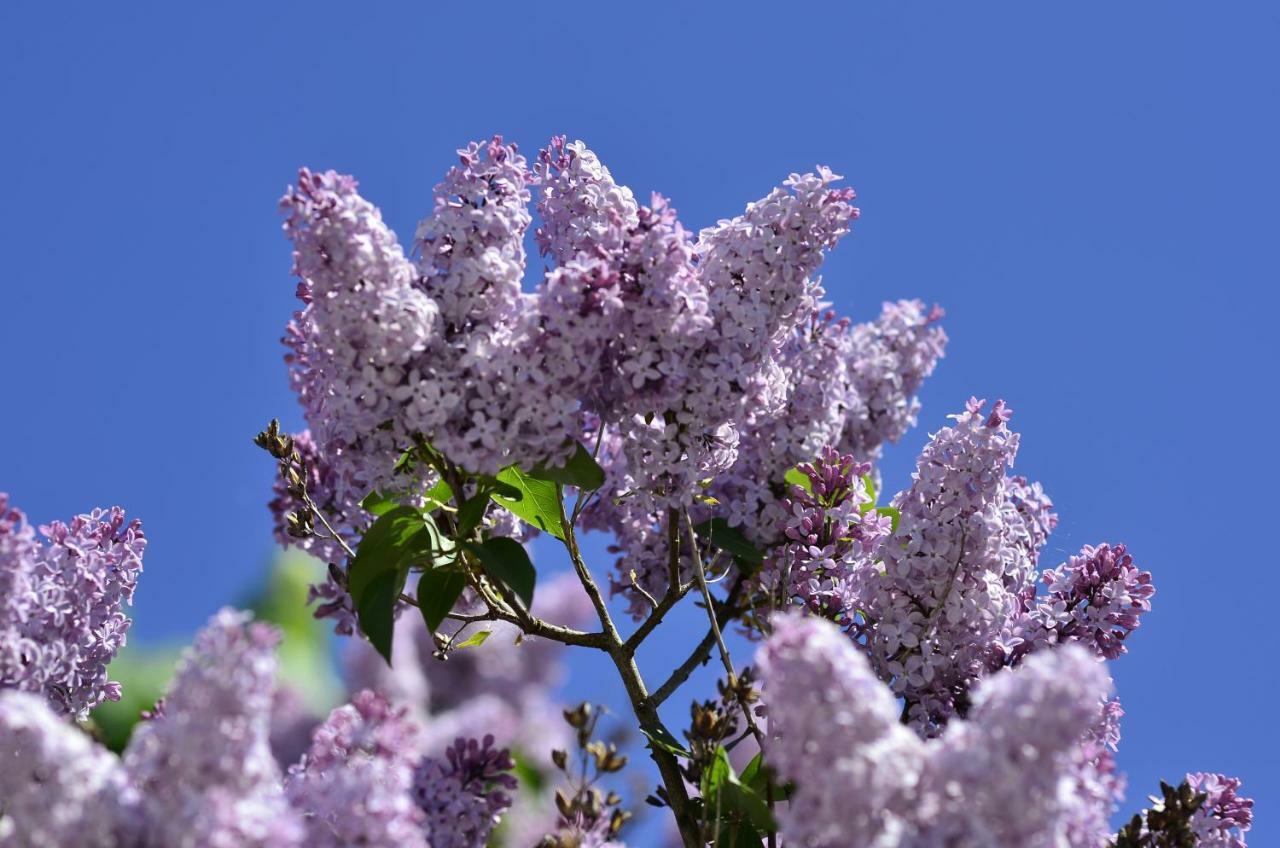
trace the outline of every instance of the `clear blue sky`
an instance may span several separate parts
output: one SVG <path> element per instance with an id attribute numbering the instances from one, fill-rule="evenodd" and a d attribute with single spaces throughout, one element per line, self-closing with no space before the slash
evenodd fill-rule
<path id="1" fill-rule="evenodd" d="M 1280 12 L 1267 3 L 845 4 L 715 4 L 542 4 L 531 14 L 500 4 L 5 4 L 0 7 L 0 160 L 6 170 L 0 216 L 0 356 L 6 376 L 0 427 L 0 485 L 38 521 L 118 502 L 143 519 L 152 542 L 135 612 L 141 638 L 181 634 L 254 583 L 272 553 L 265 503 L 273 469 L 249 438 L 273 414 L 298 424 L 276 341 L 293 305 L 288 252 L 274 204 L 299 165 L 352 172 L 403 238 L 430 206 L 430 191 L 464 142 L 500 131 L 531 153 L 555 132 L 586 140 L 638 195 L 661 189 L 693 229 L 737 212 L 791 171 L 828 163 L 857 188 L 864 217 L 826 267 L 826 282 L 841 312 L 865 320 L 883 299 L 914 295 L 946 306 L 950 353 L 925 391 L 922 425 L 887 457 L 886 485 L 899 488 L 927 432 L 971 395 L 1008 398 L 1023 438 L 1018 470 L 1044 482 L 1063 518 L 1046 555 L 1055 562 L 1085 543 L 1124 540 L 1158 584 L 1155 608 L 1114 670 L 1127 711 L 1120 762 L 1130 775 L 1133 807 L 1164 778 L 1195 768 L 1240 774 L 1261 806 L 1256 845 L 1277 837 L 1276 656 L 1275 452 L 1280 118 Z M 576 675 L 598 697 L 615 700 L 601 666 L 585 664 Z M 672 630 L 692 634 L 696 621 L 678 619 Z"/>

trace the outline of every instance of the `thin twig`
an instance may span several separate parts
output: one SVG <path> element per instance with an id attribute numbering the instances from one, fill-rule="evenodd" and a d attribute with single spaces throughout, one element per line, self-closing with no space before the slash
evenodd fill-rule
<path id="1" fill-rule="evenodd" d="M 705 603 L 712 633 L 728 677 L 728 682 L 738 702 L 747 724 L 763 751 L 764 739 L 749 704 L 745 700 L 737 696 L 737 677 L 729 651 L 724 641 L 710 590 L 707 584 L 697 537 L 686 508 L 683 514 L 691 544 L 695 575 Z"/>

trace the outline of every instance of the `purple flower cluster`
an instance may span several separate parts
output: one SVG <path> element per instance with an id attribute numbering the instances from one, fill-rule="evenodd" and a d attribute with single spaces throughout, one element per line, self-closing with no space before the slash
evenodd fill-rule
<path id="1" fill-rule="evenodd" d="M 310 426 L 307 466 L 340 534 L 359 535 L 358 500 L 374 489 L 413 496 L 432 480 L 392 472 L 402 452 L 419 434 L 467 472 L 492 473 L 509 464 L 558 463 L 588 431 L 603 424 L 618 447 L 611 479 L 634 499 L 627 511 L 599 517 L 595 525 L 620 532 L 629 548 L 644 546 L 667 509 L 691 506 L 705 479 L 727 471 L 737 459 L 740 433 L 780 415 L 803 368 L 794 364 L 805 328 L 819 310 L 822 288 L 812 275 L 858 213 L 829 169 L 792 177 L 739 215 L 691 237 L 659 195 L 643 208 L 582 143 L 555 138 L 531 169 L 513 144 L 476 142 L 459 151 L 459 162 L 436 188 L 433 213 L 418 226 L 412 263 L 350 177 L 304 171 L 283 200 L 303 305 L 285 335 L 292 378 Z M 540 250 L 556 263 L 533 293 L 522 292 L 525 237 L 533 186 L 539 185 Z M 921 369 L 932 354 L 895 341 L 881 344 L 876 367 Z M 816 449 L 844 427 L 844 418 L 826 415 L 824 438 L 802 437 L 798 444 Z M 278 491 L 274 510 L 286 515 L 290 498 Z M 905 373 L 898 385 L 913 392 L 919 379 Z M 935 360 L 942 336 L 927 329 Z M 851 350 L 855 340 L 842 323 L 842 345 Z M 893 340 L 911 331 L 885 328 Z"/>
<path id="2" fill-rule="evenodd" d="M 873 503 L 864 479 L 871 469 L 870 463 L 859 463 L 851 456 L 841 456 L 834 448 L 826 447 L 818 461 L 798 466 L 809 482 L 809 487 L 793 486 L 792 496 L 783 502 L 790 514 L 783 526 L 784 542 L 773 550 L 770 561 L 761 571 L 760 582 L 771 598 L 794 600 L 816 615 L 832 619 L 845 626 L 853 625 L 851 600 L 866 596 L 865 585 L 877 575 L 874 558 L 891 529 L 891 518 L 866 509 Z"/>
<path id="3" fill-rule="evenodd" d="M 841 450 L 867 460 L 876 458 L 883 442 L 896 442 L 915 422 L 920 405 L 915 393 L 943 355 L 947 338 L 938 323 L 945 313 L 937 304 L 927 311 L 921 301 L 899 301 L 884 304 L 878 320 L 857 325 L 852 329 L 847 360 L 855 364 L 850 370 L 854 401 L 839 444 Z"/>
<path id="4" fill-rule="evenodd" d="M 184 656 L 160 708 L 136 729 L 123 756 L 124 766 L 139 794 L 138 821 L 147 846 L 206 846 L 221 845 L 270 846 L 296 843 L 302 830 L 282 791 L 280 772 L 269 746 L 270 719 L 276 667 L 275 650 L 280 635 L 271 627 L 251 622 L 249 614 L 223 609 L 213 617 Z"/>
<path id="5" fill-rule="evenodd" d="M 1015 634 L 1013 651 L 1015 658 L 1039 646 L 1070 641 L 1083 642 L 1101 656 L 1113 659 L 1126 652 L 1125 640 L 1140 624 L 1141 615 L 1150 610 L 1154 590 L 1151 573 L 1137 569 L 1124 544 L 1086 546 L 1066 563 L 1043 573 L 1040 579 L 1047 592 L 1032 599 L 1013 628 Z"/>
<path id="6" fill-rule="evenodd" d="M 74 518 L 69 524 L 55 521 L 40 528 L 41 542 L 21 511 L 10 505 L 8 495 L 0 492 L 0 689 L 16 689 L 36 694 L 48 701 L 58 713 L 82 718 L 104 700 L 119 700 L 119 685 L 107 679 L 107 666 L 124 644 L 131 621 L 122 610 L 132 599 L 147 542 L 138 520 L 127 521 L 122 509 L 98 510 Z"/>
<path id="7" fill-rule="evenodd" d="M 494 749 L 492 735 L 479 742 L 460 738 L 446 750 L 443 758 L 426 758 L 414 771 L 413 798 L 425 814 L 425 826 L 432 848 L 483 848 L 501 816 L 512 804 L 511 798 L 504 790 L 514 790 L 518 782 L 508 773 L 516 766 L 507 749 Z"/>
<path id="8" fill-rule="evenodd" d="M 411 795 L 418 748 L 418 726 L 408 719 L 404 708 L 394 709 L 383 697 L 367 691 L 356 694 L 350 703 L 337 709 L 313 732 L 311 746 L 300 762 L 291 768 L 285 782 L 285 791 L 291 804 L 303 813 L 307 843 L 318 848 L 341 848 L 348 845 L 377 846 L 384 848 L 429 848 L 423 830 L 424 813 Z"/>
<path id="9" fill-rule="evenodd" d="M 367 643 L 354 639 L 346 646 L 343 669 L 350 688 L 367 688 L 380 692 L 396 705 L 404 707 L 423 727 L 421 751 L 443 762 L 458 736 L 472 734 L 477 727 L 492 735 L 497 745 L 512 749 L 531 763 L 545 763 L 548 750 L 571 747 L 569 731 L 551 694 L 565 681 L 564 645 L 537 636 L 521 636 L 515 626 L 502 622 L 485 622 L 489 635 L 482 645 L 452 651 L 444 661 L 435 658 L 436 644 L 418 615 L 405 615 L 397 622 L 395 659 L 391 667 Z M 539 585 L 532 612 L 545 621 L 579 628 L 595 617 L 593 607 L 575 575 L 562 574 Z M 556 812 L 548 797 L 521 789 L 504 819 L 504 829 L 513 845 L 531 845 L 555 826 Z M 456 632 L 457 623 L 446 623 L 439 632 L 447 638 Z M 478 630 L 475 624 L 461 638 Z"/>
<path id="10" fill-rule="evenodd" d="M 768 547 L 779 541 L 775 530 L 786 522 L 791 510 L 782 480 L 788 470 L 818 457 L 829 444 L 864 461 L 877 457 L 882 439 L 897 440 L 913 420 L 918 403 L 913 396 L 942 353 L 947 338 L 937 322 L 942 310 L 926 311 L 918 300 L 886 304 L 878 320 L 855 326 L 827 311 L 815 311 L 786 337 L 762 373 L 746 413 L 713 441 L 727 456 L 737 455 L 728 469 L 713 478 L 705 493 L 719 501 L 718 512 L 759 546 Z M 636 570 L 639 583 L 652 594 L 661 595 L 667 580 L 666 518 L 633 493 L 639 486 L 628 470 L 633 463 L 622 451 L 624 436 L 610 429 L 605 434 L 602 464 L 610 474 L 606 488 L 615 498 L 626 496 L 621 504 L 601 503 L 587 516 L 588 526 L 612 531 L 620 556 L 614 591 L 631 594 L 633 614 L 642 615 L 646 607 L 630 588 L 629 571 Z M 700 519 L 708 511 L 693 505 Z M 895 410 L 895 416 L 870 410 Z"/>
<path id="11" fill-rule="evenodd" d="M 770 713 L 766 755 L 782 779 L 796 784 L 789 804 L 779 812 L 781 833 L 788 843 L 810 846 L 995 845 L 1041 846 L 1064 845 L 1087 800 L 1072 792 L 1076 752 L 1094 727 L 1111 683 L 1100 663 L 1076 646 L 1031 656 L 1019 669 L 996 674 L 976 688 L 969 718 L 953 722 L 939 738 L 924 741 L 898 722 L 898 706 L 891 690 L 878 680 L 862 653 L 833 624 L 790 613 L 774 618 L 774 632 L 757 657 Z"/>
<path id="12" fill-rule="evenodd" d="M 0 805 L 0 844 L 9 848 L 43 848 L 75 845 L 84 848 L 114 848 L 128 821 L 121 813 L 135 801 L 120 760 L 52 711 L 48 703 L 34 693 L 0 690 Z"/>
<path id="13" fill-rule="evenodd" d="M 1188 773 L 1186 779 L 1194 792 L 1207 794 L 1206 801 L 1191 822 L 1201 848 L 1246 848 L 1243 834 L 1251 828 L 1253 817 L 1253 800 L 1239 794 L 1241 780 L 1215 773 Z"/>
<path id="14" fill-rule="evenodd" d="M 981 401 L 971 399 L 963 413 L 953 416 L 955 425 L 938 431 L 919 457 L 911 486 L 892 501 L 901 514 L 899 526 L 882 546 L 883 574 L 869 585 L 862 607 L 874 625 L 867 631 L 867 649 L 874 668 L 908 703 L 914 721 L 920 726 L 939 725 L 955 711 L 954 699 L 983 669 L 990 646 L 997 641 L 1015 603 L 1008 581 L 1024 569 L 1002 544 L 1005 534 L 1003 503 L 1005 472 L 1017 452 L 1018 436 L 1006 427 L 1011 411 L 1000 401 L 987 414 Z"/>
<path id="15" fill-rule="evenodd" d="M 294 273 L 301 279 L 297 295 L 304 304 L 285 334 L 292 383 L 306 411 L 316 449 L 332 472 L 333 498 L 340 504 L 356 503 L 371 491 L 394 484 L 391 472 L 401 451 L 396 432 L 383 427 L 384 422 L 401 420 L 419 381 L 413 370 L 416 357 L 437 343 L 442 332 L 439 306 L 418 286 L 418 273 L 375 207 L 359 196 L 354 179 L 331 172 L 315 174 L 305 169 L 280 203 L 286 214 L 284 229 L 294 243 Z"/>
<path id="16" fill-rule="evenodd" d="M 1067 641 L 1082 642 L 1101 657 L 1113 658 L 1123 651 L 1123 639 L 1135 628 L 1153 593 L 1150 574 L 1136 569 L 1122 546 L 1089 548 L 1063 566 L 1039 573 L 1039 554 L 1058 519 L 1040 485 L 1005 474 L 1016 454 L 1019 437 L 1007 427 L 1011 411 L 1000 401 L 988 412 L 981 401 L 972 398 L 952 426 L 939 429 L 921 454 L 911 487 L 892 499 L 901 519 L 891 533 L 888 519 L 866 511 L 869 499 L 852 477 L 868 473 L 870 464 L 852 467 L 852 457 L 841 458 L 841 485 L 829 490 L 816 466 L 803 466 L 815 494 L 799 490 L 786 502 L 789 512 L 772 526 L 784 543 L 774 548 L 758 580 L 766 588 L 788 587 L 783 595 L 842 625 L 866 651 L 874 669 L 905 702 L 910 723 L 927 736 L 939 733 L 951 716 L 964 711 L 970 686 L 983 675 L 1020 661 L 1032 650 Z M 824 458 L 828 476 L 839 455 L 830 449 Z"/>
<path id="17" fill-rule="evenodd" d="M 58 705 L 28 692 L 0 690 L 0 844 L 17 848 L 82 845 L 92 848 L 295 848 L 303 845 L 462 846 L 480 848 L 510 799 L 500 789 L 512 789 L 511 761 L 505 750 L 494 750 L 491 737 L 483 745 L 459 739 L 443 767 L 424 757 L 422 729 L 401 709 L 370 692 L 359 693 L 314 731 L 307 755 L 283 778 L 270 747 L 278 632 L 230 609 L 216 613 L 183 657 L 166 696 L 136 729 L 121 759 L 108 752 L 56 711 Z"/>

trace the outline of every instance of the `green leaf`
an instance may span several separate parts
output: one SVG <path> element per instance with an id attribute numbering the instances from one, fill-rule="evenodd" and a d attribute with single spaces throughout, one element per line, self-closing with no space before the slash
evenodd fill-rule
<path id="1" fill-rule="evenodd" d="M 726 749 L 722 746 L 718 746 L 712 761 L 703 771 L 700 788 L 702 795 L 710 807 L 714 808 L 716 795 L 731 776 L 736 780 L 736 775 L 728 757 Z"/>
<path id="2" fill-rule="evenodd" d="M 874 479 L 871 474 L 866 474 L 861 477 L 867 492 L 870 498 L 870 503 L 874 505 L 876 503 L 878 495 Z"/>
<path id="3" fill-rule="evenodd" d="M 486 630 L 475 633 L 464 641 L 452 646 L 455 649 L 460 649 L 482 645 L 487 639 L 491 635 L 491 631 Z"/>
<path id="4" fill-rule="evenodd" d="M 482 519 L 490 499 L 488 492 L 482 492 L 466 500 L 459 509 L 457 515 L 457 534 L 458 538 L 468 537 Z"/>
<path id="5" fill-rule="evenodd" d="M 376 516 L 380 516 L 385 514 L 393 509 L 398 505 L 395 501 L 376 491 L 369 493 L 359 504 L 366 511 Z"/>
<path id="6" fill-rule="evenodd" d="M 528 523 L 564 541 L 565 531 L 559 516 L 562 508 L 560 487 L 555 483 L 530 476 L 514 465 L 502 470 L 496 477 L 497 482 L 505 484 L 519 494 L 519 499 L 495 492 L 492 496 L 494 501 Z"/>
<path id="7" fill-rule="evenodd" d="M 740 776 L 741 782 L 755 790 L 763 793 L 767 782 L 767 773 L 763 766 L 762 753 L 757 753 L 744 769 Z"/>
<path id="8" fill-rule="evenodd" d="M 640 729 L 641 732 L 654 747 L 676 756 L 687 759 L 692 758 L 693 754 L 679 744 L 674 736 L 663 725 L 641 725 Z"/>
<path id="9" fill-rule="evenodd" d="M 433 569 L 422 573 L 417 589 L 417 599 L 420 610 L 428 629 L 433 633 L 437 630 L 448 614 L 453 608 L 466 585 L 465 575 L 459 572 L 440 569 Z"/>
<path id="10" fill-rule="evenodd" d="M 427 502 L 427 506 L 429 510 L 434 509 L 442 505 L 446 505 L 452 496 L 452 489 L 446 481 L 441 479 L 426 492 L 424 496 Z"/>
<path id="11" fill-rule="evenodd" d="M 379 516 L 362 537 L 348 571 L 348 586 L 361 630 L 384 658 L 390 663 L 395 604 L 404 585 L 409 568 L 416 562 L 430 557 L 432 553 L 434 524 L 429 517 L 410 507 L 396 506 Z"/>
<path id="12" fill-rule="evenodd" d="M 355 606 L 360 629 L 387 663 L 391 664 L 395 615 L 394 608 L 405 581 L 405 572 L 392 571 L 379 574 L 368 584 Z"/>
<path id="13" fill-rule="evenodd" d="M 509 588 L 525 603 L 526 607 L 531 607 L 536 579 L 536 572 L 527 552 L 521 544 L 513 539 L 505 537 L 492 537 L 479 544 L 468 544 L 467 548 L 479 558 L 486 573 Z"/>
<path id="14" fill-rule="evenodd" d="M 751 566 L 758 566 L 763 563 L 764 555 L 750 543 L 738 528 L 731 527 L 724 518 L 716 517 L 698 524 L 694 529 L 699 537 L 705 539 L 712 545 L 721 549 L 735 557 L 741 563 L 745 563 Z"/>
<path id="15" fill-rule="evenodd" d="M 765 798 L 735 773 L 724 747 L 718 746 L 712 764 L 704 769 L 701 786 L 702 794 L 709 809 L 719 808 L 722 819 L 728 819 L 730 823 L 729 832 L 732 835 L 735 825 L 740 828 L 748 821 L 751 828 L 765 832 L 772 830 L 774 823 Z M 726 844 L 734 845 L 755 844 L 754 840 L 743 842 L 743 838 L 750 839 L 753 835 L 740 833 Z M 753 759 L 754 770 L 753 779 L 758 779 L 762 768 Z"/>
<path id="16" fill-rule="evenodd" d="M 877 513 L 883 516 L 888 515 L 891 519 L 892 532 L 896 532 L 900 521 L 900 510 L 890 506 L 876 507 Z"/>
<path id="17" fill-rule="evenodd" d="M 799 486 L 811 494 L 812 492 L 812 482 L 809 476 L 803 472 L 797 467 L 792 467 L 785 472 L 784 481 L 789 484 Z"/>
<path id="18" fill-rule="evenodd" d="M 529 472 L 529 476 L 563 485 L 573 486 L 588 491 L 600 488 L 605 482 L 605 473 L 588 450 L 579 441 L 573 455 L 562 467 L 548 467 L 540 464 Z"/>
<path id="19" fill-rule="evenodd" d="M 433 531 L 438 534 L 433 521 L 418 510 L 407 506 L 396 506 L 379 516 L 364 534 L 360 541 L 348 573 L 348 588 L 354 600 L 358 603 L 366 587 L 384 573 L 405 570 L 415 560 L 429 557 L 432 550 Z"/>

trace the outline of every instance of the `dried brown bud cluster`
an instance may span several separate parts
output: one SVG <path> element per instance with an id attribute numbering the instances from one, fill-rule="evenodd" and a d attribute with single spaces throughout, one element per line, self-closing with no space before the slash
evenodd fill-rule
<path id="1" fill-rule="evenodd" d="M 627 764 L 627 757 L 619 752 L 616 744 L 593 738 L 601 713 L 584 701 L 576 707 L 564 711 L 565 721 L 576 731 L 576 751 L 572 753 L 558 749 L 552 751 L 551 758 L 557 769 L 563 773 L 566 785 L 555 792 L 555 801 L 560 819 L 557 831 L 544 837 L 538 848 L 580 848 L 588 834 L 609 839 L 615 837 L 631 814 L 621 809 L 621 798 L 616 792 L 603 790 L 597 785 L 602 775 L 620 772 Z"/>

